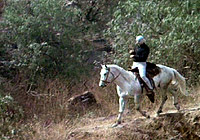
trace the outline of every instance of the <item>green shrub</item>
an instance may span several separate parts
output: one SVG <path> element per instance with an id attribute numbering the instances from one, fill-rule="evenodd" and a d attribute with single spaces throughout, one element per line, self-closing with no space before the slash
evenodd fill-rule
<path id="1" fill-rule="evenodd" d="M 84 41 L 81 39 L 83 27 L 79 27 L 80 19 L 80 10 L 76 8 L 66 7 L 66 0 L 42 0 L 32 1 L 22 0 L 18 1 L 14 0 L 9 0 L 7 5 L 3 14 L 3 20 L 0 26 L 4 30 L 4 34 L 1 37 L 1 44 L 3 44 L 3 48 L 12 50 L 8 53 L 11 55 L 10 61 L 12 62 L 11 65 L 20 71 L 27 71 L 31 77 L 35 77 L 37 75 L 47 77 L 54 77 L 57 75 L 63 75 L 69 77 L 73 75 L 75 76 L 86 69 L 83 65 L 84 59 L 81 59 L 87 54 L 82 54 L 80 50 L 84 49 L 82 45 Z M 88 48 L 91 46 L 87 46 Z"/>
<path id="2" fill-rule="evenodd" d="M 149 61 L 162 64 L 168 65 L 177 69 L 187 77 L 190 84 L 199 81 L 200 69 L 200 54 L 199 56 L 200 48 L 198 47 L 200 44 L 199 39 L 199 33 L 200 21 L 199 23 L 200 18 L 198 5 L 200 4 L 199 0 L 169 1 L 162 0 L 160 1 L 142 1 L 128 0 L 124 2 L 119 2 L 119 4 L 115 11 L 113 19 L 109 23 L 109 28 L 106 32 L 106 35 L 112 40 L 115 51 L 115 62 L 126 67 L 131 64 L 129 57 L 128 51 L 134 47 L 135 41 L 135 37 L 138 35 L 143 35 L 147 39 L 147 43 L 151 49 L 151 53 Z"/>
<path id="3" fill-rule="evenodd" d="M 0 139 L 9 139 L 16 136 L 18 134 L 16 134 L 18 130 L 17 131 L 16 125 L 23 116 L 23 112 L 21 108 L 16 104 L 11 96 L 1 96 L 0 94 Z"/>

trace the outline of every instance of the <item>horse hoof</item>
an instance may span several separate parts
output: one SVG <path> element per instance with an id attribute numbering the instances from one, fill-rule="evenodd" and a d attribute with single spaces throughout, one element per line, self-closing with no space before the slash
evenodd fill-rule
<path id="1" fill-rule="evenodd" d="M 174 103 L 174 105 L 178 112 L 180 111 L 180 105 L 178 103 Z"/>
<path id="2" fill-rule="evenodd" d="M 176 108 L 179 113 L 180 110 L 180 106 L 177 105 Z"/>
<path id="3" fill-rule="evenodd" d="M 159 114 L 162 113 L 162 110 L 158 110 L 160 111 L 157 111 L 157 115 L 161 115 Z"/>
<path id="4" fill-rule="evenodd" d="M 117 127 L 120 123 L 121 125 L 121 121 L 119 121 L 115 123 L 110 127 L 112 128 Z"/>
<path id="5" fill-rule="evenodd" d="M 112 125 L 111 128 L 114 128 L 118 126 L 120 124 L 116 123 Z"/>
<path id="6" fill-rule="evenodd" d="M 147 115 L 146 118 L 149 119 L 150 119 L 150 115 Z"/>

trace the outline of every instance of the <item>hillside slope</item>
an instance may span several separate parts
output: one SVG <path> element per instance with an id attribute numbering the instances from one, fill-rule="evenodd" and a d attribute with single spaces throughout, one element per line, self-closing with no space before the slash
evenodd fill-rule
<path id="1" fill-rule="evenodd" d="M 94 140 L 96 139 L 103 140 L 153 140 L 159 139 L 166 140 L 164 139 L 177 140 L 200 140 L 200 107 L 195 107 L 197 108 L 193 108 L 182 110 L 181 112 L 177 112 L 172 110 L 162 114 L 158 117 L 153 116 L 150 120 L 143 117 L 139 117 L 139 115 L 129 115 L 131 114 L 124 115 L 124 120 L 122 124 L 115 128 L 110 128 L 111 124 L 116 120 L 116 116 L 104 117 L 93 119 L 87 118 L 83 118 L 79 124 L 68 134 L 67 139 L 72 140 Z"/>

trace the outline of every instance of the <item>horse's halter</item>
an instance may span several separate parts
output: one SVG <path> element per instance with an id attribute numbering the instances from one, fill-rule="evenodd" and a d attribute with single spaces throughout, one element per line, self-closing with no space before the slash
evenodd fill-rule
<path id="1" fill-rule="evenodd" d="M 105 84 L 111 83 L 117 79 L 121 73 L 119 73 L 115 78 L 114 74 L 110 71 L 110 68 L 106 68 L 106 70 L 108 70 L 106 77 L 106 79 L 104 80 L 100 80 L 105 83 L 107 83 Z M 113 78 L 109 83 L 108 79 L 109 74 L 110 72 Z"/>

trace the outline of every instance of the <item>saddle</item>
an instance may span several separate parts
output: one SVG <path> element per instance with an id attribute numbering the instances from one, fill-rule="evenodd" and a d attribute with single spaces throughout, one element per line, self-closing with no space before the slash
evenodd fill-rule
<path id="1" fill-rule="evenodd" d="M 157 65 L 156 67 L 156 64 L 148 62 L 147 61 L 146 74 L 146 75 L 150 82 L 154 90 L 155 88 L 155 84 L 153 78 L 160 73 L 161 70 L 160 69 Z M 148 92 L 152 93 L 152 89 L 151 91 L 148 86 L 146 84 L 142 79 L 139 74 L 139 72 L 138 68 L 134 68 L 134 69 L 129 68 L 129 71 L 134 72 L 141 86 L 142 90 L 143 93 L 143 89 L 144 87 L 147 92 L 148 93 L 150 93 Z M 151 94 L 147 94 L 148 97 L 153 103 L 154 101 L 154 95 Z M 151 97 L 152 95 L 153 97 Z"/>

